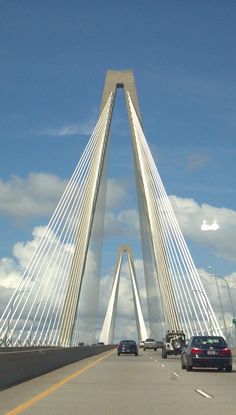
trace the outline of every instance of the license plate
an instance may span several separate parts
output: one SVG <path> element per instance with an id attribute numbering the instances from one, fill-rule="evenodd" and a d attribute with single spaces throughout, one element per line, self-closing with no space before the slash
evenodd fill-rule
<path id="1" fill-rule="evenodd" d="M 208 350 L 207 353 L 209 355 L 215 355 L 216 354 L 214 350 Z"/>

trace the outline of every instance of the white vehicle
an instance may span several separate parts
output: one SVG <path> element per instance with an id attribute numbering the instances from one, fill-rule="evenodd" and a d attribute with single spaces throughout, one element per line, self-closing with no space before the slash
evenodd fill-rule
<path id="1" fill-rule="evenodd" d="M 154 340 L 156 339 L 151 338 L 147 338 L 144 343 L 143 348 L 144 352 L 147 349 L 154 349 L 156 351 L 158 346 L 156 341 Z"/>
<path id="2" fill-rule="evenodd" d="M 168 355 L 180 355 L 184 346 L 186 341 L 186 337 L 184 333 L 182 332 L 176 332 L 172 331 L 167 333 L 165 343 L 163 348 L 162 349 L 162 358 L 166 359 Z"/>

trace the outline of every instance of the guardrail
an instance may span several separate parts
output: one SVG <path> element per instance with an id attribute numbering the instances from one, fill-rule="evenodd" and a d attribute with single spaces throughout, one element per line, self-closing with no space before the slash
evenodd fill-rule
<path id="1" fill-rule="evenodd" d="M 0 389 L 26 380 L 38 376 L 66 365 L 83 359 L 109 350 L 115 347 L 114 345 L 102 346 L 85 346 L 69 348 L 23 348 L 4 348 L 0 349 Z"/>

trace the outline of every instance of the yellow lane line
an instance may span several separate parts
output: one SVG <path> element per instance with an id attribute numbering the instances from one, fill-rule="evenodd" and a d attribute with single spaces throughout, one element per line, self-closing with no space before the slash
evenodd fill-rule
<path id="1" fill-rule="evenodd" d="M 114 353 L 114 349 L 110 351 L 104 356 L 97 359 L 91 363 L 85 366 L 79 370 L 67 376 L 63 379 L 42 392 L 31 399 L 23 403 L 17 407 L 5 413 L 5 415 L 16 415 L 21 413 L 26 409 L 32 406 L 46 397 L 53 393 L 67 383 L 96 365 L 109 356 L 113 353 Z"/>

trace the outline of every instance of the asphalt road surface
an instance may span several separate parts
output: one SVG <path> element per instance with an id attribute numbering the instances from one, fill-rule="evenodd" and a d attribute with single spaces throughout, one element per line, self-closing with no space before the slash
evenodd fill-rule
<path id="1" fill-rule="evenodd" d="M 160 351 L 140 351 L 139 356 L 123 355 L 117 356 L 116 349 L 67 366 L 42 376 L 4 390 L 0 392 L 0 414 L 14 415 L 18 414 L 31 415 L 119 415 L 183 415 L 187 414 L 196 415 L 236 415 L 236 366 L 232 373 L 220 372 L 213 369 L 197 369 L 192 372 L 187 372 L 181 369 L 179 357 L 170 357 L 166 360 L 162 360 Z"/>

